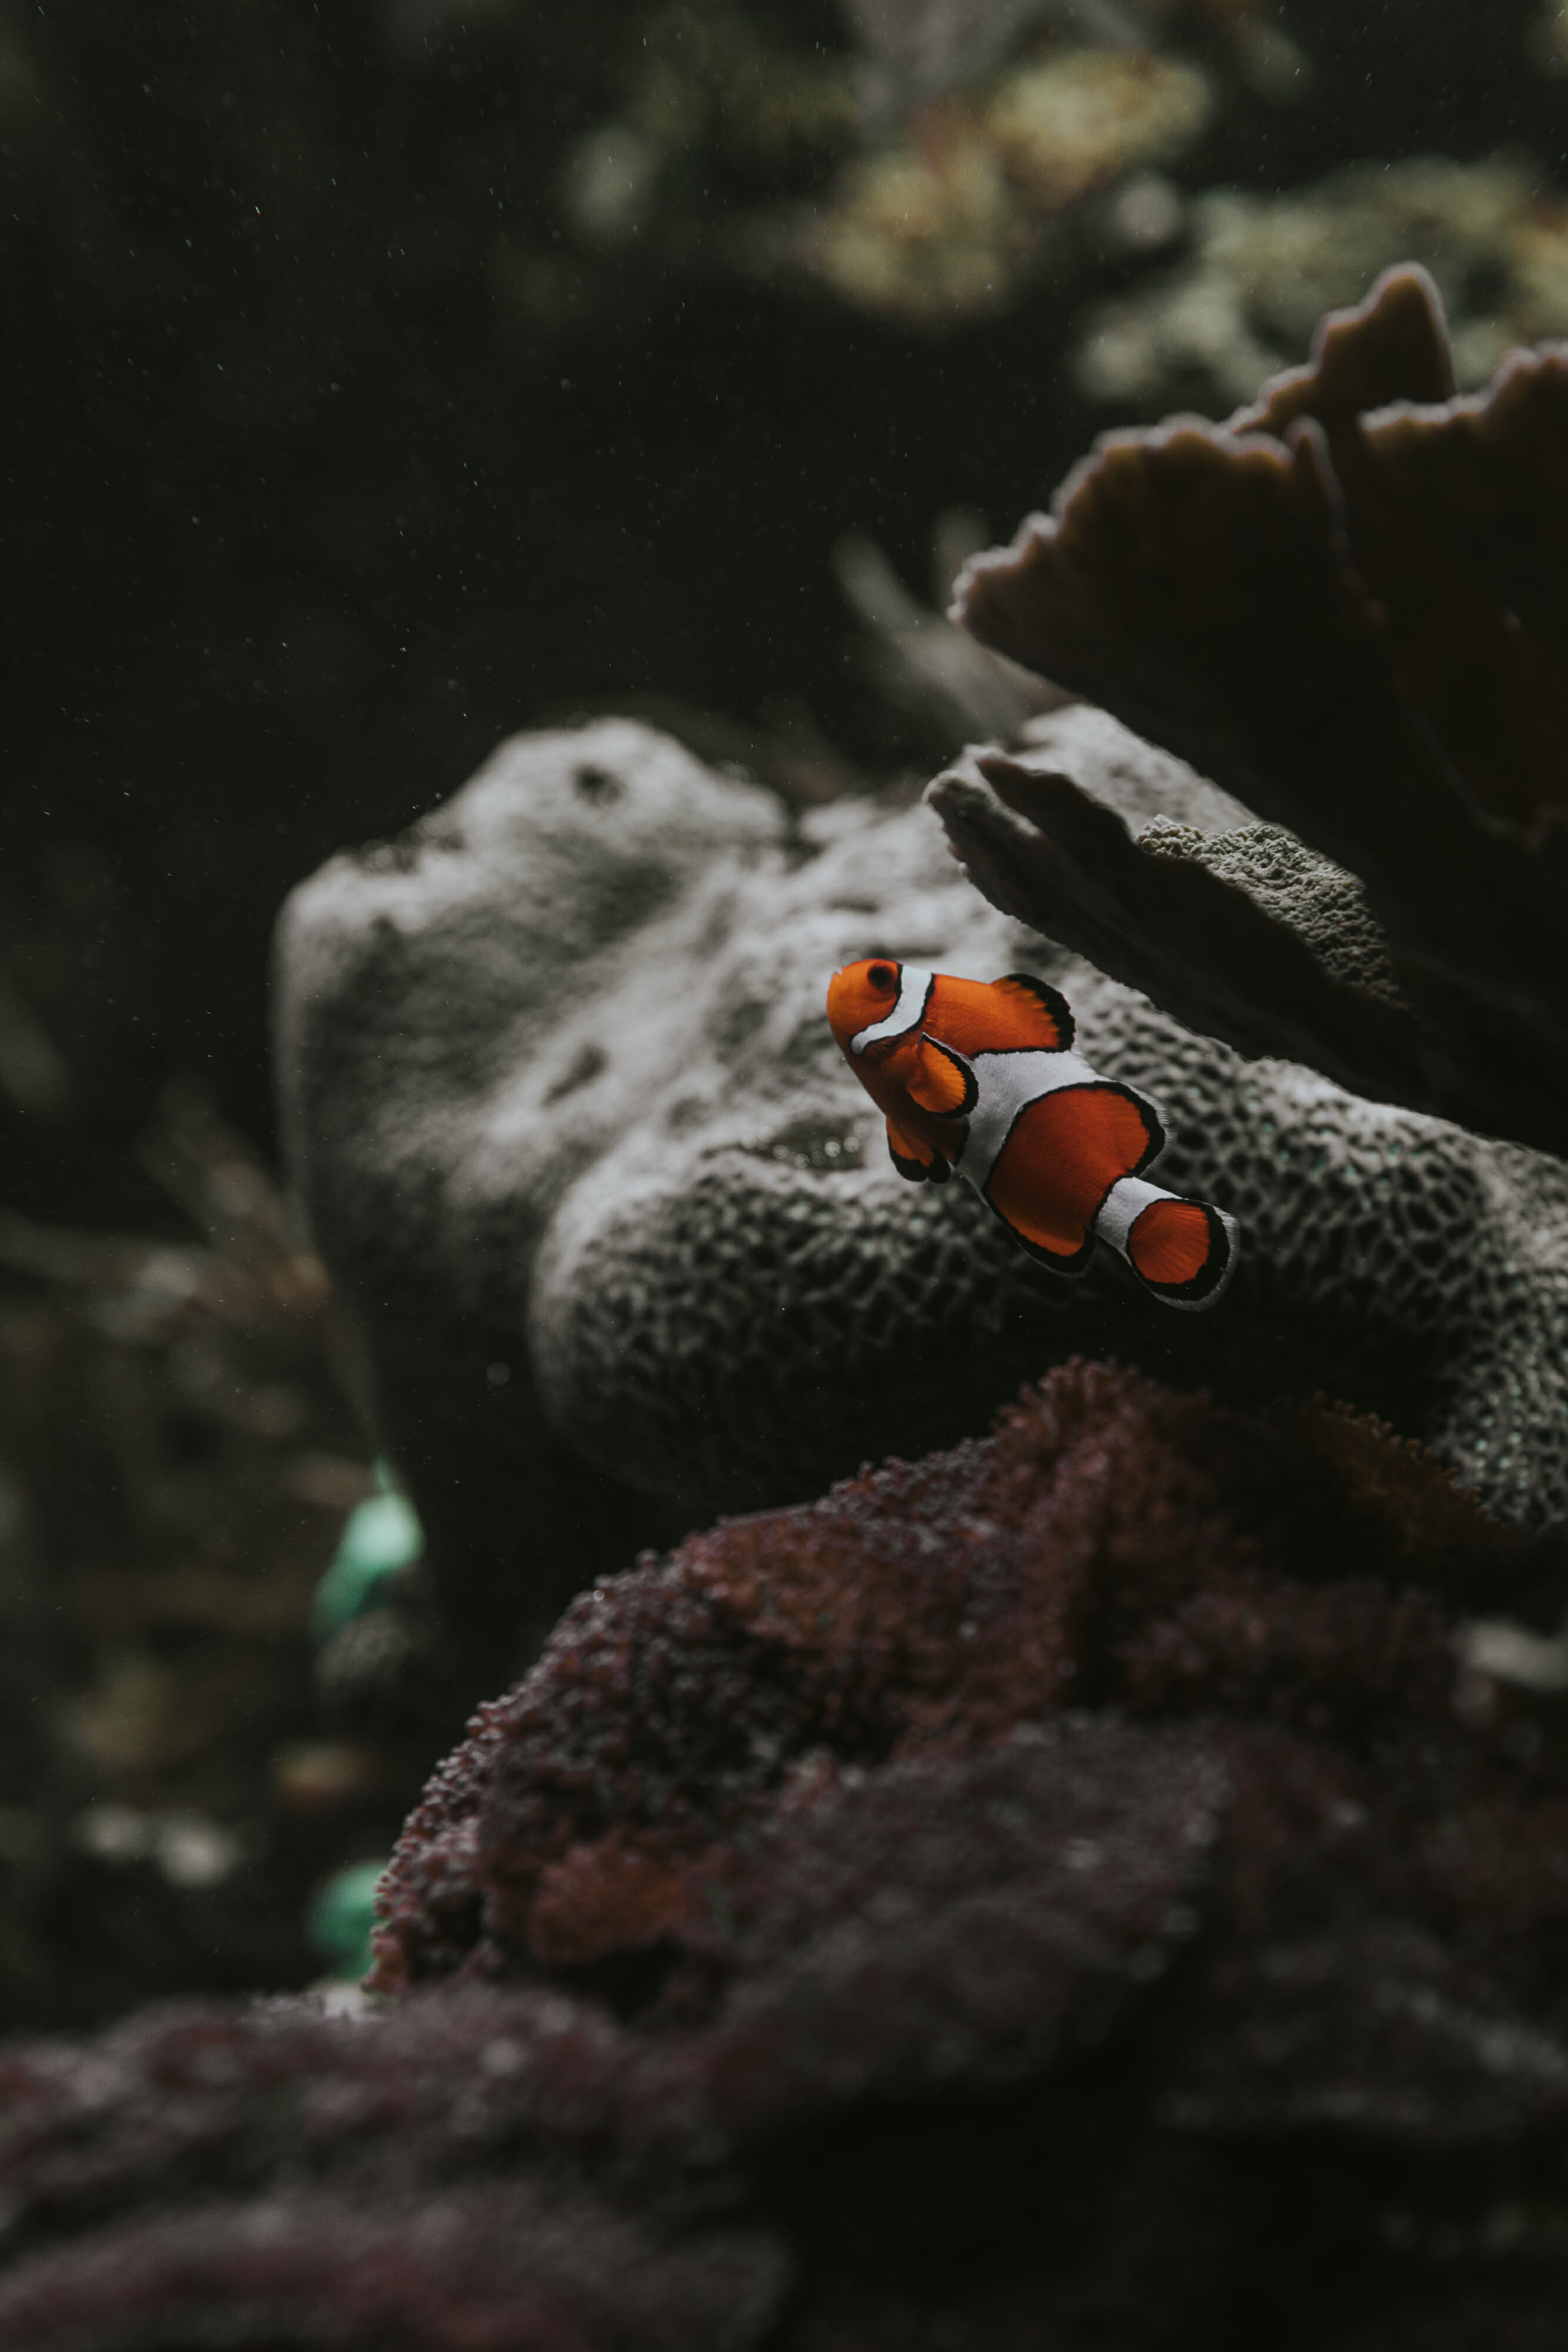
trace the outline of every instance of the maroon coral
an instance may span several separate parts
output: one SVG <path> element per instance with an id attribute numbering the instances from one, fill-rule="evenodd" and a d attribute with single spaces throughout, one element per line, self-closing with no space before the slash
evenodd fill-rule
<path id="1" fill-rule="evenodd" d="M 1008 812 L 955 778 L 932 794 L 958 851 L 987 894 L 1244 1052 L 1278 1051 L 1313 1062 L 1354 1088 L 1558 1151 L 1568 1147 L 1568 902 L 1559 846 L 1568 786 L 1568 620 L 1561 583 L 1568 534 L 1568 352 L 1515 352 L 1484 395 L 1456 401 L 1436 289 L 1414 268 L 1385 273 L 1361 309 L 1323 320 L 1310 366 L 1282 378 L 1225 427 L 1180 417 L 1150 431 L 1108 435 L 1014 543 L 970 565 L 955 610 L 981 640 L 1104 707 L 1360 877 L 1389 942 L 1405 1010 L 1311 962 L 1297 939 L 1219 877 L 1139 851 L 1067 781 L 998 757 L 982 764 Z"/>
<path id="2" fill-rule="evenodd" d="M 392 1871 L 378 1982 L 392 1989 L 450 1972 L 575 1966 L 667 1943 L 693 1916 L 705 1855 L 745 1825 L 832 1785 L 840 1773 L 909 1755 L 964 1753 L 1066 1705 L 1115 1703 L 1144 1713 L 1208 1707 L 1364 1738 L 1385 1715 L 1444 1708 L 1451 1678 L 1448 1620 L 1433 1588 L 1494 1593 L 1530 1553 L 1458 1494 L 1437 1466 L 1343 1415 L 1320 1410 L 1228 1412 L 1113 1370 L 1073 1362 L 1023 1396 L 990 1439 L 847 1481 L 819 1504 L 728 1522 L 577 1601 L 526 1683 L 487 1708 L 409 1823 Z"/>
<path id="3" fill-rule="evenodd" d="M 781 2266 L 777 2249 L 736 2232 L 672 2250 L 591 2199 L 492 2189 L 465 2196 L 430 2196 L 414 2210 L 366 2210 L 328 2200 L 286 2198 L 201 2212 L 104 2236 L 65 2265 L 51 2259 L 25 2265 L 0 2286 L 0 2342 L 38 2352 L 78 2352 L 81 2345 L 111 2342 L 117 2352 L 171 2352 L 171 2347 L 222 2345 L 235 2352 L 339 2352 L 361 2346 L 368 2352 L 739 2352 L 755 2342 L 777 2299 Z"/>
<path id="4" fill-rule="evenodd" d="M 382 1979 L 416 1988 L 381 2014 L 350 2022 L 294 2004 L 141 2018 L 93 2043 L 14 2047 L 0 2062 L 0 2205 L 21 2258 L 0 2283 L 0 2347 L 59 2352 L 340 2347 L 346 2352 L 854 2352 L 1278 2342 L 1297 2352 L 1549 2346 L 1543 2273 L 1568 2154 L 1568 1747 L 1555 1704 L 1461 1672 L 1455 1632 L 1474 1609 L 1551 1623 L 1568 1590 L 1562 1544 L 1497 1527 L 1423 1454 L 1328 1408 L 1223 1411 L 1129 1373 L 1077 1363 L 1026 1393 L 988 1440 L 852 1480 L 816 1505 L 722 1525 L 580 1601 L 520 1690 L 486 1710 L 404 1834 L 382 1943 Z"/>

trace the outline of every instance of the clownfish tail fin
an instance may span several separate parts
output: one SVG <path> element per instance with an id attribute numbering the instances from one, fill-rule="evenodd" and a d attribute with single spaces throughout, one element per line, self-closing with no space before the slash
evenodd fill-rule
<path id="1" fill-rule="evenodd" d="M 890 1118 L 887 1122 L 887 1139 L 890 1157 L 898 1174 L 908 1181 L 942 1183 L 947 1181 L 953 1171 L 947 1160 L 925 1142 L 908 1135 Z"/>
<path id="2" fill-rule="evenodd" d="M 1203 1311 L 1217 1303 L 1230 1281 L 1239 1257 L 1239 1234 L 1234 1218 L 1207 1202 L 1170 1193 L 1139 1178 L 1124 1178 L 1113 1185 L 1094 1220 L 1094 1230 L 1124 1258 L 1145 1288 L 1164 1304 L 1190 1311 Z"/>

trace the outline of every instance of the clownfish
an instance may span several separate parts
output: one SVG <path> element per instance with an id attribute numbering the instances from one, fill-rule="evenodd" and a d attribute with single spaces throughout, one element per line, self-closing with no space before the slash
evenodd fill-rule
<path id="1" fill-rule="evenodd" d="M 1205 1202 L 1171 1193 L 1145 1178 L 1167 1140 L 1159 1116 L 1147 1099 L 1124 1083 L 1103 1078 L 1073 1051 L 1074 1019 L 1062 994 L 1043 981 L 1019 973 L 989 983 L 955 978 L 879 956 L 846 965 L 831 978 L 826 1009 L 834 1037 L 868 1093 L 886 1116 L 889 1153 L 901 1177 L 944 1183 L 956 1169 L 1032 1257 L 1062 1276 L 1084 1273 L 1098 1236 L 1120 1254 L 1146 1289 L 1167 1305 L 1195 1311 L 1216 1304 L 1235 1268 L 1239 1236 L 1233 1218 Z"/>

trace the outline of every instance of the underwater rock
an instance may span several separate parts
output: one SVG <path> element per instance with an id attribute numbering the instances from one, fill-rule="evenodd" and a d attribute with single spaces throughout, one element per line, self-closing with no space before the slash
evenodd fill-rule
<path id="1" fill-rule="evenodd" d="M 363 1329 L 390 1447 L 413 1485 L 447 1613 L 493 1689 L 499 1642 L 538 1642 L 563 1602 L 599 1570 L 720 1509 L 810 1493 L 869 1454 L 949 1440 L 979 1424 L 1016 1382 L 1127 1311 L 1106 1277 L 1074 1294 L 1043 1286 L 974 1203 L 940 1215 L 899 1181 L 821 1015 L 825 975 L 871 937 L 989 972 L 1042 955 L 963 883 L 921 809 L 850 800 L 795 819 L 769 795 L 709 770 L 645 727 L 620 721 L 517 740 L 454 802 L 398 844 L 336 861 L 294 896 L 279 937 L 279 1056 L 290 1156 L 319 1242 Z M 1094 713 L 1067 711 L 1046 736 L 1120 806 L 1223 830 L 1236 806 Z"/>
<path id="2" fill-rule="evenodd" d="M 1355 880 L 1276 826 L 1246 826 L 1212 840 L 1158 817 L 1136 835 L 1062 774 L 995 753 L 982 753 L 937 779 L 928 793 L 977 884 L 1004 910 L 1030 919 L 1160 1004 L 1197 1034 L 1221 1038 L 1248 1056 L 1291 1055 L 1359 1093 L 1405 1102 L 1424 1092 L 1424 1078 L 1385 940 Z"/>
<path id="3" fill-rule="evenodd" d="M 649 729 L 612 722 L 507 746 L 461 797 L 399 844 L 332 864 L 292 901 L 282 932 L 279 1036 L 293 1160 L 320 1240 L 365 1324 L 392 1448 L 409 1473 L 449 1606 L 479 1644 L 492 1638 L 501 1587 L 514 1579 L 521 1478 L 528 1496 L 526 1527 L 538 1558 L 617 1539 L 614 1484 L 600 1495 L 542 1431 L 525 1328 L 533 1255 L 564 1191 L 647 1112 L 679 1095 L 694 1019 L 680 989 L 652 989 L 630 969 L 639 948 L 685 971 L 723 934 L 754 867 L 785 866 L 789 825 L 773 796 L 713 773 Z M 573 1572 L 564 1588 L 536 1591 L 539 1632 L 581 1578 Z"/>
<path id="4" fill-rule="evenodd" d="M 0 2057 L 0 2173 L 14 2261 L 0 2277 L 0 2346 L 76 2352 L 276 2346 L 653 2352 L 1124 2346 L 1260 2339 L 1313 2352 L 1551 2345 L 1568 2147 L 1568 2001 L 1563 1990 L 1564 1701 L 1460 1668 L 1477 1601 L 1539 1628 L 1568 1600 L 1564 1548 L 1494 1524 L 1428 1458 L 1373 1423 L 1318 1406 L 1226 1411 L 1112 1367 L 1069 1364 L 1021 1397 L 990 1439 L 863 1475 L 808 1507 L 724 1524 L 583 1596 L 522 1688 L 487 1708 L 409 1824 L 392 1882 L 382 1972 L 423 1990 L 350 2018 L 297 2001 L 153 2012 L 83 2042 L 12 2043 Z"/>
<path id="5" fill-rule="evenodd" d="M 1102 1352 L 1236 1397 L 1333 1390 L 1423 1438 L 1500 1510 L 1540 1520 L 1568 1504 L 1562 1335 L 1568 1307 L 1568 1183 L 1558 1162 L 1347 1093 L 1296 1064 L 1244 1061 L 1011 922 L 968 887 L 921 807 L 849 800 L 798 816 L 628 721 L 516 741 L 458 798 L 395 846 L 337 861 L 294 897 L 280 936 L 280 1072 L 295 1169 L 321 1246 L 364 1335 L 388 1447 L 407 1477 L 431 1540 L 430 1587 L 475 1698 L 535 1651 L 562 1605 L 594 1577 L 716 1513 L 804 1497 L 868 1458 L 947 1444 L 979 1427 L 1019 1381 L 1076 1351 Z M 1166 1181 L 1211 1195 L 1242 1220 L 1246 1254 L 1222 1317 L 1160 1318 L 1110 1265 L 1069 1286 L 1033 1267 L 963 1187 L 935 1195 L 895 1178 L 875 1118 L 821 1017 L 824 976 L 870 948 L 980 977 L 1032 967 L 1066 990 L 1090 1057 L 1160 1102 L 1175 1132 Z M 1026 764 L 1073 775 L 1138 827 L 1158 815 L 1227 836 L 1245 812 L 1100 712 L 1069 708 L 1030 726 Z"/>
<path id="6" fill-rule="evenodd" d="M 1222 920 L 1235 995 L 1260 983 L 1244 1037 L 1222 1019 L 1214 1025 L 1254 1053 L 1270 1024 L 1277 1051 L 1302 1052 L 1302 1022 L 1322 1036 L 1308 1057 L 1360 1089 L 1560 1153 L 1568 1148 L 1568 893 L 1561 856 L 1568 686 L 1556 554 L 1568 465 L 1568 360 L 1556 349 L 1515 353 L 1485 396 L 1449 401 L 1453 381 L 1436 291 L 1420 270 L 1389 271 L 1359 309 L 1323 320 L 1310 367 L 1279 378 L 1222 429 L 1182 419 L 1150 433 L 1108 436 L 1064 485 L 1052 517 L 1031 517 L 1011 547 L 973 560 L 955 607 L 980 640 L 1106 706 L 1361 879 L 1406 1007 L 1324 971 L 1308 980 L 1293 933 L 1218 878 L 1133 851 L 1057 781 L 1040 786 L 992 760 L 986 778 L 1025 822 L 1015 823 L 967 782 L 933 795 L 977 880 L 1117 974 L 1144 983 L 1162 961 L 1180 983 L 1222 956 L 1198 935 Z M 1093 941 L 1075 932 L 1070 899 L 1091 868 L 1097 883 Z"/>
<path id="7" fill-rule="evenodd" d="M 1317 961 L 1333 978 L 1401 1006 L 1403 1003 L 1387 942 L 1371 912 L 1364 889 L 1355 877 L 1322 857 L 1281 826 L 1250 825 L 1214 837 L 1157 817 L 1137 837 L 1139 847 L 1155 854 L 1187 858 L 1231 883 L 1301 939 Z"/>

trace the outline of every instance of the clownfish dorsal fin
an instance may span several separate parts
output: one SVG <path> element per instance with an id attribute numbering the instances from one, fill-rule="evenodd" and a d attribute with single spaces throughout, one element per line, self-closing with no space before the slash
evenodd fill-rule
<path id="1" fill-rule="evenodd" d="M 904 1082 L 910 1098 L 918 1108 L 941 1118 L 959 1118 L 967 1115 L 977 1098 L 977 1085 L 969 1064 L 956 1051 L 927 1034 L 921 1037 L 914 1069 Z"/>
<path id="2" fill-rule="evenodd" d="M 890 1156 L 898 1173 L 907 1181 L 946 1182 L 951 1174 L 950 1163 L 930 1145 L 905 1133 L 890 1118 L 887 1122 L 887 1139 Z"/>
<path id="3" fill-rule="evenodd" d="M 1075 1020 L 1064 996 L 1048 982 L 1027 973 L 1012 973 L 992 983 L 993 991 L 1006 999 L 1011 1028 L 1022 1022 L 1026 1034 L 1019 1036 L 1019 1044 L 1045 1050 L 1067 1050 L 1073 1045 Z"/>

